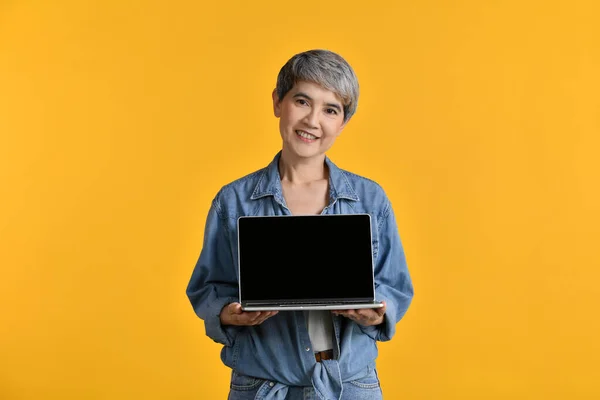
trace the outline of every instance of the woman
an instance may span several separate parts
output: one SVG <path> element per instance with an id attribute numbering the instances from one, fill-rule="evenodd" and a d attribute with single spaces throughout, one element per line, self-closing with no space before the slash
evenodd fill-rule
<path id="1" fill-rule="evenodd" d="M 197 315 L 204 320 L 207 335 L 224 346 L 221 353 L 222 362 L 232 369 L 230 399 L 380 399 L 382 395 L 375 367 L 378 352 L 376 342 L 390 340 L 395 332 L 395 326 L 408 309 L 414 293 L 391 205 L 383 190 L 377 183 L 339 168 L 324 154 L 333 144 L 355 112 L 358 98 L 358 82 L 350 65 L 340 55 L 324 50 L 311 50 L 293 56 L 281 69 L 272 96 L 275 116 L 280 120 L 279 127 L 282 140 L 282 149 L 267 167 L 224 186 L 214 198 L 207 219 L 203 248 L 187 289 L 187 294 Z M 384 308 L 339 311 L 281 312 L 243 312 L 238 302 L 236 221 L 238 217 L 249 215 L 350 214 L 369 213 L 372 220 L 374 269 L 376 298 L 385 302 Z M 314 240 L 326 241 L 316 231 Z"/>

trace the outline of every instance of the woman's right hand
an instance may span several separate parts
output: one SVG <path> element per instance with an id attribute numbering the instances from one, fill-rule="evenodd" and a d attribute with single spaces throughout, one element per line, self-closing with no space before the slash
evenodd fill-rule
<path id="1" fill-rule="evenodd" d="M 222 325 L 248 326 L 259 325 L 267 319 L 277 314 L 279 311 L 263 311 L 247 312 L 242 310 L 240 303 L 233 302 L 227 305 L 223 308 L 220 314 L 220 320 Z"/>

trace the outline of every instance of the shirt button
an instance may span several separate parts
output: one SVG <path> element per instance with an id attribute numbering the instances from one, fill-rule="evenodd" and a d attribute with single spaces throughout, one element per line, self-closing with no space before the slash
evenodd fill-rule
<path id="1" fill-rule="evenodd" d="M 274 385 L 273 381 L 272 383 L 271 381 L 269 384 L 270 387 L 273 387 Z"/>
<path id="2" fill-rule="evenodd" d="M 310 351 L 310 347 L 306 347 L 306 349 L 305 349 L 307 352 Z"/>

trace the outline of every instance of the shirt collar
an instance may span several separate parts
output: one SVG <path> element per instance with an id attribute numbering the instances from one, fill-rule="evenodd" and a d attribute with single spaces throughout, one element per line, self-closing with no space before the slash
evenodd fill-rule
<path id="1" fill-rule="evenodd" d="M 281 156 L 281 151 L 279 151 L 269 165 L 261 173 L 257 184 L 250 198 L 253 200 L 268 196 L 274 196 L 276 200 L 282 204 L 285 204 L 282 193 L 281 180 L 278 167 L 279 160 Z M 353 186 L 349 180 L 346 172 L 338 168 L 326 155 L 325 162 L 329 169 L 330 197 L 331 204 L 341 198 L 359 202 L 360 200 Z"/>

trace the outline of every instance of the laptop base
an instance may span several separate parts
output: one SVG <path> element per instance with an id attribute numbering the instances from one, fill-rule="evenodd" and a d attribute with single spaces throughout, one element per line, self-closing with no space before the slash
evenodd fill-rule
<path id="1" fill-rule="evenodd" d="M 383 307 L 383 302 L 373 301 L 375 302 L 358 303 L 354 304 L 348 303 L 341 303 L 337 304 L 333 303 L 329 304 L 278 304 L 245 305 L 242 305 L 242 311 L 292 311 L 315 310 L 339 310 L 358 309 L 379 308 Z"/>

